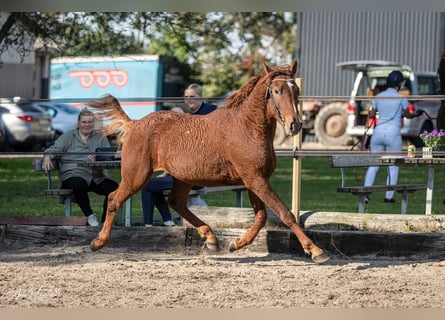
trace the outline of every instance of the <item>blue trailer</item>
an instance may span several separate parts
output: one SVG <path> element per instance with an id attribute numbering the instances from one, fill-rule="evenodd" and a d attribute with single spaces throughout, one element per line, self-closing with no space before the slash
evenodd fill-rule
<path id="1" fill-rule="evenodd" d="M 49 99 L 53 101 L 67 102 L 77 107 L 83 107 L 89 100 L 99 98 L 107 94 L 111 94 L 117 98 L 130 118 L 139 119 L 148 114 L 162 109 L 167 97 L 177 98 L 182 96 L 184 88 L 184 65 L 180 63 L 173 57 L 157 55 L 129 55 L 131 56 L 107 57 L 68 57 L 52 59 L 50 70 Z"/>

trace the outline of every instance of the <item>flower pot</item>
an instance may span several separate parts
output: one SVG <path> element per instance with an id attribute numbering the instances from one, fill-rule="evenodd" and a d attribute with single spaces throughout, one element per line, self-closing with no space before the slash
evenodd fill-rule
<path id="1" fill-rule="evenodd" d="M 437 158 L 441 157 L 445 157 L 445 147 L 423 147 L 422 150 L 422 158 L 433 158 L 433 157 Z"/>

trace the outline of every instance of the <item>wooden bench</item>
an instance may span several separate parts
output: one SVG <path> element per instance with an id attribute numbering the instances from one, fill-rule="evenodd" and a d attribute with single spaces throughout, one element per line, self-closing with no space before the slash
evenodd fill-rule
<path id="1" fill-rule="evenodd" d="M 357 186 L 346 186 L 346 179 L 345 168 L 360 168 L 372 166 L 383 166 L 387 167 L 393 164 L 379 162 L 378 159 L 382 156 L 372 155 L 359 155 L 355 156 L 335 155 L 331 157 L 331 165 L 332 167 L 341 169 L 341 176 L 342 182 L 341 187 L 337 187 L 337 192 L 350 193 L 359 197 L 358 204 L 358 212 L 363 213 L 366 211 L 367 199 L 373 192 L 379 192 L 394 191 L 402 194 L 401 213 L 406 215 L 408 204 L 408 193 L 412 193 L 418 190 L 426 190 L 426 184 L 407 184 L 385 185 L 381 185 L 365 186 L 361 185 Z"/>
<path id="2" fill-rule="evenodd" d="M 53 167 L 50 171 L 47 172 L 47 189 L 40 191 L 41 195 L 48 196 L 59 196 L 60 202 L 65 204 L 65 216 L 71 216 L 72 208 L 72 204 L 74 201 L 74 195 L 71 189 L 54 188 L 52 178 L 51 172 L 59 170 L 58 163 L 54 162 Z M 243 201 L 242 192 L 247 190 L 245 186 L 240 185 L 238 186 L 228 186 L 208 187 L 204 187 L 200 189 L 192 189 L 189 194 L 189 206 L 191 203 L 191 199 L 195 197 L 199 197 L 208 193 L 229 190 L 236 192 L 236 207 L 243 207 Z M 118 222 L 127 226 L 131 225 L 131 219 L 130 215 L 131 207 L 131 198 L 130 200 L 129 209 L 125 209 L 126 213 L 124 218 L 123 208 L 120 209 L 118 213 Z M 42 167 L 43 159 L 33 159 L 33 166 L 35 172 L 44 171 Z M 167 196 L 170 194 L 171 190 L 164 190 L 162 195 Z"/>
<path id="3" fill-rule="evenodd" d="M 47 177 L 47 189 L 40 191 L 41 195 L 48 196 L 59 196 L 60 203 L 65 204 L 65 216 L 71 216 L 72 204 L 74 197 L 73 190 L 69 189 L 53 188 L 52 178 L 51 171 L 59 170 L 58 163 L 57 161 L 53 161 L 53 168 L 46 173 Z M 42 167 L 43 159 L 33 159 L 33 165 L 34 171 L 41 171 L 46 172 Z"/>
<path id="4" fill-rule="evenodd" d="M 191 198 L 195 197 L 199 197 L 208 193 L 215 192 L 230 190 L 235 192 L 236 194 L 236 206 L 239 207 L 243 207 L 243 192 L 247 190 L 245 186 L 243 185 L 237 185 L 233 186 L 223 186 L 209 187 L 205 187 L 198 189 L 192 189 L 189 193 L 189 205 L 191 202 Z M 164 196 L 168 196 L 170 194 L 171 190 L 164 190 L 163 193 Z"/>

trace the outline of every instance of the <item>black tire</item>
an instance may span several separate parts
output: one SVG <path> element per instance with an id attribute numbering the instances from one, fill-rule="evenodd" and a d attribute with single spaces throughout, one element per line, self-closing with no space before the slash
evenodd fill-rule
<path id="1" fill-rule="evenodd" d="M 6 140 L 0 143 L 0 152 L 6 152 L 10 151 L 9 146 L 7 140 Z"/>
<path id="2" fill-rule="evenodd" d="M 346 133 L 347 119 L 348 117 L 347 104 L 339 102 L 340 103 L 332 103 L 325 106 L 320 110 L 315 119 L 314 128 L 315 134 L 319 142 L 325 145 L 336 146 L 341 146 L 350 144 L 352 140 L 350 136 Z"/>

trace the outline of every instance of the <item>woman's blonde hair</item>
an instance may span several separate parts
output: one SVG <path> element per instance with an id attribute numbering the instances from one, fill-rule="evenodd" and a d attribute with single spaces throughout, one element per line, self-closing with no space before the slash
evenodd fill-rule
<path id="1" fill-rule="evenodd" d="M 200 97 L 202 97 L 203 93 L 202 92 L 202 88 L 199 84 L 195 83 L 193 83 L 189 85 L 186 89 L 187 90 L 192 90 Z"/>
<path id="2" fill-rule="evenodd" d="M 82 118 L 80 117 L 87 116 L 93 116 L 94 118 L 94 113 L 86 107 L 84 107 L 80 112 L 78 116 L 78 121 Z"/>

